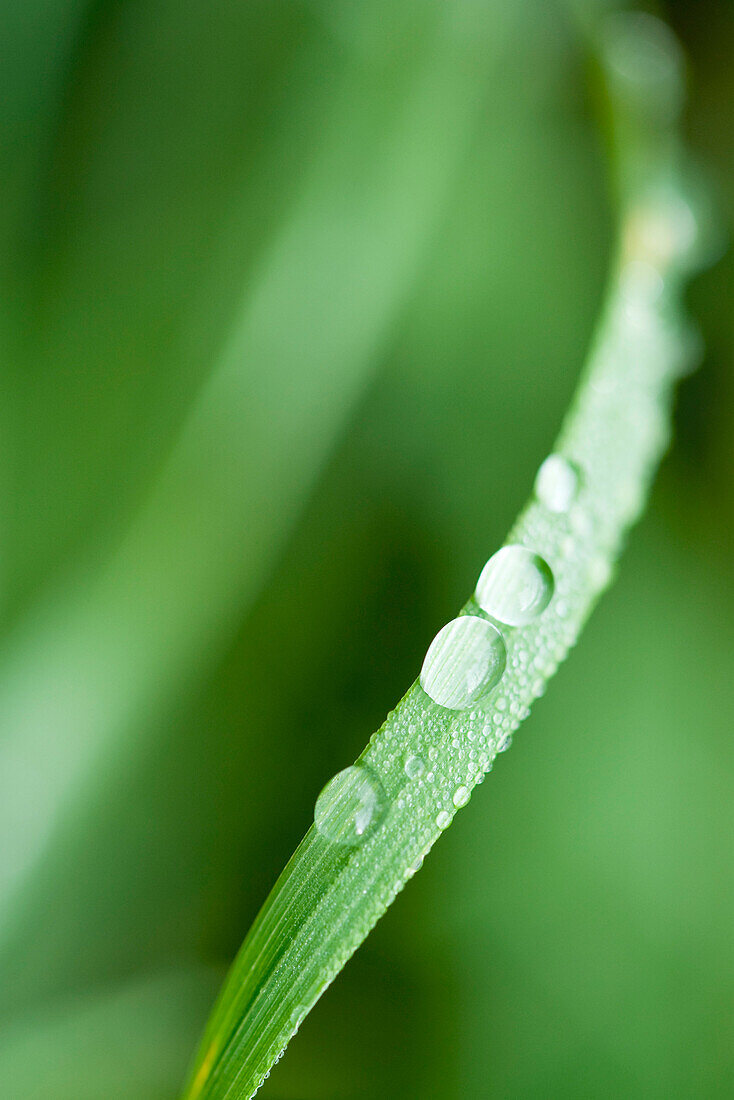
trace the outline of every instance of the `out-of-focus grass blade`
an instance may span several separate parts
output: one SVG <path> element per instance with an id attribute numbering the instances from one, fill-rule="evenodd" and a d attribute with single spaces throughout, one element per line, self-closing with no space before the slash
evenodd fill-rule
<path id="1" fill-rule="evenodd" d="M 0 1078 L 4 1095 L 15 1100 L 143 1100 L 167 1100 L 174 1095 L 180 1076 L 180 1066 L 218 979 L 211 971 L 177 971 L 135 980 L 117 988 L 89 993 L 21 1017 L 0 1036 Z"/>
<path id="2" fill-rule="evenodd" d="M 0 3 L 0 393 L 0 562 L 0 614 L 4 611 L 8 594 L 8 558 L 13 486 L 9 471 L 13 461 L 13 436 L 17 423 L 15 380 L 11 366 L 17 355 L 18 328 L 23 322 L 19 309 L 18 270 L 25 267 L 36 183 L 44 152 L 57 115 L 59 93 L 75 36 L 91 0 L 30 0 L 24 4 Z"/>
<path id="3" fill-rule="evenodd" d="M 158 0 L 139 8 L 102 1 L 93 5 L 62 68 L 66 74 L 36 149 L 6 262 L 17 340 L 5 379 L 13 411 L 13 482 L 4 523 L 11 616 L 16 614 L 42 582 L 97 537 L 116 538 L 169 449 L 197 389 L 211 371 L 246 287 L 256 276 L 254 265 L 298 191 L 302 173 L 319 152 L 318 137 L 329 138 L 329 93 L 350 92 L 335 50 L 319 49 L 302 11 L 288 5 L 267 20 L 259 3 L 237 8 L 221 0 L 205 9 Z M 283 120 L 291 117 L 287 88 L 309 105 L 293 117 L 289 161 L 283 155 Z M 309 94 L 316 68 L 325 73 L 322 98 Z M 41 33 L 29 69 L 47 53 Z M 224 264 L 218 240 L 226 234 L 229 250 Z M 10 49 L 22 54 L 24 44 L 11 39 Z M 269 216 L 259 216 L 265 193 Z M 233 210 L 245 210 L 235 225 Z"/>
<path id="4" fill-rule="evenodd" d="M 6 2 L 0 5 L 0 46 L 2 61 L 0 68 L 0 182 L 3 200 L 0 210 L 0 268 L 4 282 L 8 275 L 8 267 L 22 257 L 25 230 L 31 216 L 40 162 L 58 113 L 58 100 L 75 37 L 92 0 L 29 0 L 22 4 Z"/>
<path id="5" fill-rule="evenodd" d="M 344 129 L 350 114 L 338 96 L 319 154 L 305 175 L 297 200 L 254 276 L 219 365 L 201 393 L 160 476 L 118 549 L 100 566 L 80 561 L 74 575 L 34 607 L 5 640 L 0 660 L 0 810 L 5 848 L 0 881 L 0 932 L 4 937 L 21 916 L 23 891 L 65 820 L 79 817 L 93 788 L 120 760 L 143 719 L 184 691 L 191 677 L 208 667 L 254 592 L 345 416 L 350 410 L 409 286 L 477 109 L 481 60 L 460 35 L 446 37 L 448 17 L 438 12 L 415 59 L 415 71 L 391 107 L 389 121 L 366 147 L 352 146 L 349 162 L 343 166 Z M 455 51 L 467 54 L 475 63 L 457 67 Z"/>

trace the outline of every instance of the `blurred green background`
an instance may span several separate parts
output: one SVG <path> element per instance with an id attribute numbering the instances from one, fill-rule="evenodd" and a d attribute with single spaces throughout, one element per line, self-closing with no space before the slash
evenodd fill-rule
<path id="1" fill-rule="evenodd" d="M 174 1100 L 224 971 L 265 895 L 310 821 L 315 795 L 330 775 L 351 761 L 416 674 L 432 633 L 458 608 L 523 501 L 572 395 L 602 296 L 615 222 L 575 17 L 597 17 L 603 3 L 529 0 L 3 0 L 0 4 L 0 924 L 0 1094 L 10 1100 Z M 734 1097 L 734 711 L 732 534 L 734 530 L 734 262 L 729 254 L 690 288 L 690 309 L 706 339 L 704 367 L 680 387 L 674 443 L 614 585 L 569 661 L 484 787 L 305 1023 L 261 1094 L 265 1098 Z M 677 0 L 664 10 L 690 57 L 687 141 L 709 173 L 725 224 L 734 209 L 734 9 L 729 0 Z"/>

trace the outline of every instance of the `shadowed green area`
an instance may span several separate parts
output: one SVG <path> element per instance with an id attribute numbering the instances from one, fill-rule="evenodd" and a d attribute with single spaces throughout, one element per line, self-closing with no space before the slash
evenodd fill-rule
<path id="1" fill-rule="evenodd" d="M 582 56 L 563 5 L 365 0 L 124 4 L 120 2 L 0 4 L 2 106 L 0 308 L 0 587 L 3 611 L 0 670 L 0 720 L 0 880 L 15 883 L 0 932 L 0 1079 L 10 1097 L 175 1097 L 214 988 L 195 976 L 189 988 L 164 975 L 227 965 L 276 875 L 309 823 L 320 786 L 350 761 L 417 671 L 432 633 L 452 614 L 524 499 L 570 398 L 600 301 L 612 223 Z M 732 641 L 732 258 L 696 282 L 689 299 L 708 346 L 703 368 L 680 389 L 676 441 L 616 584 L 590 624 L 583 644 L 470 806 L 302 1028 L 263 1097 L 729 1096 L 734 1089 L 733 978 Z M 730 5 L 679 2 L 667 10 L 692 60 L 687 135 L 715 178 L 725 218 L 734 200 Z M 241 385 L 171 482 L 168 473 L 227 355 L 253 314 L 264 318 L 237 358 Z M 105 1035 L 144 1043 L 148 1026 L 162 1053 L 148 1084 L 121 1081 Z M 61 799 L 57 794 L 80 744 L 88 749 Z M 47 822 L 31 863 L 23 860 L 36 822 Z M 262 418 L 262 401 L 292 413 L 281 424 Z"/>

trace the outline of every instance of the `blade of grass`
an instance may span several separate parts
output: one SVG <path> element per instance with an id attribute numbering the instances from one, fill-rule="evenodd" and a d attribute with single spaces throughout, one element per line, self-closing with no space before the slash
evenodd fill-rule
<path id="1" fill-rule="evenodd" d="M 15 384 L 10 364 L 16 360 L 17 329 L 19 320 L 17 279 L 19 269 L 24 268 L 28 249 L 28 210 L 44 147 L 55 118 L 58 92 L 74 41 L 90 0 L 33 0 L 26 5 L 0 5 L 0 40 L 4 47 L 0 75 L 0 182 L 2 201 L 0 208 L 0 383 L 3 395 L 0 430 L 0 498 L 2 510 L 2 576 L 0 586 L 0 616 L 5 615 L 8 584 L 8 532 L 11 522 L 12 477 L 9 472 L 13 467 L 17 410 Z"/>
<path id="2" fill-rule="evenodd" d="M 0 1033 L 0 1074 L 5 1095 L 16 1100 L 38 1100 L 39 1096 L 62 1100 L 157 1100 L 174 1094 L 181 1063 L 215 987 L 218 975 L 204 970 L 179 970 L 135 979 L 123 985 L 73 997 L 18 1019 Z"/>
<path id="3" fill-rule="evenodd" d="M 509 535 L 508 545 L 528 547 L 551 567 L 553 579 L 552 596 L 545 612 L 526 625 L 502 626 L 512 615 L 498 607 L 493 621 L 473 596 L 460 613 L 473 618 L 474 634 L 491 634 L 497 621 L 506 650 L 506 668 L 497 686 L 471 705 L 454 697 L 468 685 L 455 672 L 471 674 L 476 637 L 466 645 L 452 636 L 437 656 L 433 647 L 427 659 L 437 677 L 414 684 L 360 756 L 316 802 L 316 820 L 279 879 L 248 934 L 216 1004 L 184 1093 L 185 1100 L 242 1100 L 255 1094 L 301 1021 L 421 863 L 433 844 L 487 773 L 577 637 L 598 596 L 608 584 L 628 527 L 640 514 L 655 467 L 667 445 L 673 384 L 690 359 L 691 339 L 682 319 L 681 291 L 686 278 L 699 259 L 700 227 L 680 181 L 674 126 L 680 94 L 680 57 L 664 26 L 646 17 L 626 16 L 610 21 L 602 38 L 602 64 L 620 206 L 619 240 L 605 305 L 582 382 L 558 440 L 554 462 L 543 467 L 534 495 Z"/>

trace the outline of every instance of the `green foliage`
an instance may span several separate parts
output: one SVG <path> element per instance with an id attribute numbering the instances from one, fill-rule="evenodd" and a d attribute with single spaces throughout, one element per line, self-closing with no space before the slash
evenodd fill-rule
<path id="1" fill-rule="evenodd" d="M 606 181 L 587 101 L 587 63 L 563 5 L 540 0 L 428 3 L 423 0 L 152 1 L 8 0 L 0 3 L 0 608 L 0 1091 L 16 1100 L 173 1099 L 220 976 L 312 815 L 317 792 L 351 758 L 419 670 L 429 638 L 456 611 L 492 546 L 498 546 L 558 428 L 600 308 L 612 232 Z M 502 782 L 486 783 L 305 1023 L 262 1095 L 294 1100 L 448 1097 L 731 1094 L 731 785 L 732 513 L 731 258 L 692 285 L 690 303 L 708 346 L 706 367 L 679 388 L 675 444 L 619 578 L 586 630 L 583 644 L 502 760 Z M 722 208 L 731 208 L 732 11 L 718 0 L 668 6 L 692 60 L 687 135 L 720 178 Z M 604 3 L 581 0 L 572 6 L 592 27 Z M 259 413 L 269 399 L 284 417 L 267 428 Z"/>

